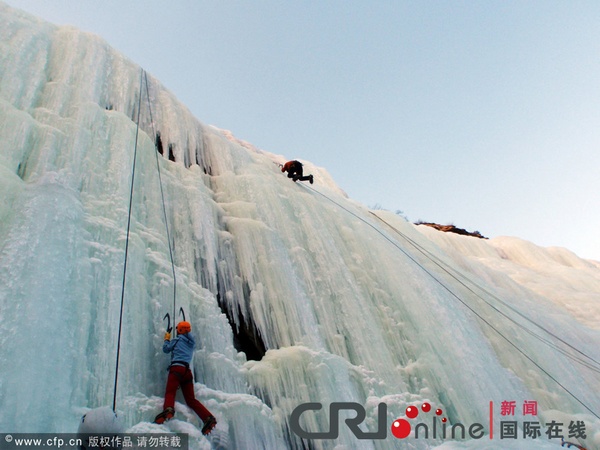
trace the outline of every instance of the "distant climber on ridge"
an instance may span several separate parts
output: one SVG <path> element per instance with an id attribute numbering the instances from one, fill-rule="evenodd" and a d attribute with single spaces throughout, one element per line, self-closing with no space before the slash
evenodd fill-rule
<path id="1" fill-rule="evenodd" d="M 282 172 L 288 172 L 288 178 L 292 178 L 294 182 L 299 181 L 297 180 L 304 181 L 308 181 L 313 185 L 313 175 L 303 176 L 303 164 L 296 160 L 286 162 L 281 169 Z"/>
<path id="2" fill-rule="evenodd" d="M 171 333 L 167 331 L 164 338 L 163 349 L 163 353 L 172 353 L 163 408 L 163 412 L 157 415 L 155 419 L 155 423 L 161 424 L 171 419 L 175 414 L 174 405 L 177 390 L 180 386 L 186 403 L 200 418 L 203 422 L 202 434 L 206 435 L 210 433 L 217 423 L 216 419 L 204 405 L 195 398 L 192 372 L 189 367 L 195 346 L 195 340 L 191 330 L 191 324 L 186 321 L 182 321 L 176 326 L 178 336 L 171 341 Z"/>

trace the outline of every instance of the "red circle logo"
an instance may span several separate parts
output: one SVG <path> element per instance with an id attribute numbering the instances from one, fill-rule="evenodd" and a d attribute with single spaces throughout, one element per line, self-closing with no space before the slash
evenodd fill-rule
<path id="1" fill-rule="evenodd" d="M 409 436 L 412 430 L 410 422 L 403 418 L 398 418 L 392 423 L 391 430 L 392 434 L 398 439 L 403 439 Z M 408 419 L 414 419 L 418 417 L 419 413 L 419 407 L 412 405 L 406 408 L 405 415 Z M 420 408 L 425 414 L 432 410 L 431 404 L 427 403 L 423 403 Z M 435 416 L 440 416 L 443 414 L 443 410 L 439 408 L 435 410 Z M 445 417 L 441 419 L 444 424 L 447 420 Z"/>

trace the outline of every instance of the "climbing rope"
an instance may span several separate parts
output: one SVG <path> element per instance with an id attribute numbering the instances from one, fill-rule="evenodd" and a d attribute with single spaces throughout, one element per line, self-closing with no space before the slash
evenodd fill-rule
<path id="1" fill-rule="evenodd" d="M 155 150 L 156 163 L 159 181 L 162 205 L 163 215 L 165 225 L 172 271 L 173 279 L 173 320 L 175 320 L 176 315 L 176 300 L 177 296 L 176 289 L 177 282 L 176 281 L 176 276 L 170 233 L 168 223 L 164 193 L 161 173 L 158 155 L 159 153 L 156 138 L 155 141 Z M 146 72 L 144 72 L 146 91 L 147 103 L 153 132 L 153 136 L 157 136 L 155 128 L 149 96 L 148 80 L 147 77 Z"/>
<path id="2" fill-rule="evenodd" d="M 116 413 L 116 404 L 121 344 L 122 328 L 124 304 L 129 241 L 130 235 L 132 208 L 135 176 L 141 112 L 141 107 L 143 91 L 143 86 L 145 81 L 147 102 L 154 137 L 156 134 L 149 97 L 148 79 L 145 71 L 141 68 L 137 116 L 136 131 L 132 169 L 131 183 L 129 201 L 127 228 L 125 247 L 125 253 L 123 271 L 123 277 L 120 306 L 119 325 L 117 343 L 115 373 L 114 383 L 113 402 L 112 410 Z M 163 216 L 165 225 L 170 258 L 173 278 L 173 317 L 175 317 L 176 305 L 176 275 L 169 227 L 166 210 L 166 205 L 158 155 L 157 145 L 155 140 L 155 155 L 160 188 Z"/>
<path id="3" fill-rule="evenodd" d="M 128 214 L 127 228 L 125 248 L 123 275 L 120 306 L 120 311 L 117 344 L 115 374 L 114 383 L 113 404 L 112 409 L 116 414 L 116 402 L 118 382 L 118 376 L 120 357 L 121 340 L 124 305 L 124 301 L 126 278 L 127 265 L 130 230 L 132 210 L 132 204 L 134 188 L 135 173 L 137 154 L 137 148 L 139 133 L 140 116 L 141 108 L 142 84 L 142 77 L 144 72 L 142 69 L 140 76 L 140 88 L 138 102 L 137 120 L 135 141 L 130 192 Z"/>
<path id="4" fill-rule="evenodd" d="M 543 326 L 526 316 L 521 312 L 485 288 L 445 263 L 408 236 L 398 230 L 386 221 L 373 212 L 369 212 L 375 217 L 404 239 L 451 277 L 469 291 L 484 302 L 491 308 L 537 339 L 543 342 L 572 360 L 577 362 L 593 371 L 600 373 L 600 362 L 577 348 Z M 512 318 L 472 289 L 472 288 L 465 283 L 469 282 L 486 294 L 515 313 L 528 322 L 562 343 L 585 358 L 590 362 L 571 354 L 556 345 L 550 341 L 534 333 Z M 463 282 L 459 277 L 465 280 Z"/>
<path id="5" fill-rule="evenodd" d="M 593 415 L 600 420 L 600 415 L 593 410 L 554 377 L 521 349 L 492 324 L 462 299 L 411 255 L 396 242 L 371 223 L 321 192 L 304 184 L 300 184 L 306 189 L 313 191 L 344 210 L 367 225 L 372 228 L 385 239 L 393 245 L 425 272 L 436 282 L 476 316 L 493 330 L 519 353 L 528 360 L 569 395 Z M 594 359 L 588 356 L 592 361 L 598 363 Z M 420 247 L 414 242 L 413 245 Z M 515 322 L 504 314 L 502 314 L 506 317 Z M 583 352 L 579 352 L 586 356 Z"/>

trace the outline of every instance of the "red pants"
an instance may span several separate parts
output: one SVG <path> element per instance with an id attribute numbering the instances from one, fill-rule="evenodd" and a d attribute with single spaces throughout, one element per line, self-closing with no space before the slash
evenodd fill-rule
<path id="1" fill-rule="evenodd" d="M 174 408 L 175 398 L 178 387 L 180 386 L 186 403 L 200 418 L 204 422 L 212 415 L 195 397 L 193 383 L 193 376 L 190 369 L 182 366 L 175 365 L 170 367 L 167 383 L 163 410 L 169 407 Z"/>

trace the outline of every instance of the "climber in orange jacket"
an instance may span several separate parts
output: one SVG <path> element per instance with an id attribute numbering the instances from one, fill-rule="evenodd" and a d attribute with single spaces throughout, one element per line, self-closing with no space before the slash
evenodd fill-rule
<path id="1" fill-rule="evenodd" d="M 297 180 L 304 181 L 308 181 L 313 185 L 313 175 L 303 176 L 303 164 L 296 160 L 286 162 L 281 169 L 282 172 L 288 172 L 288 178 L 292 178 L 294 182 L 299 181 Z"/>

